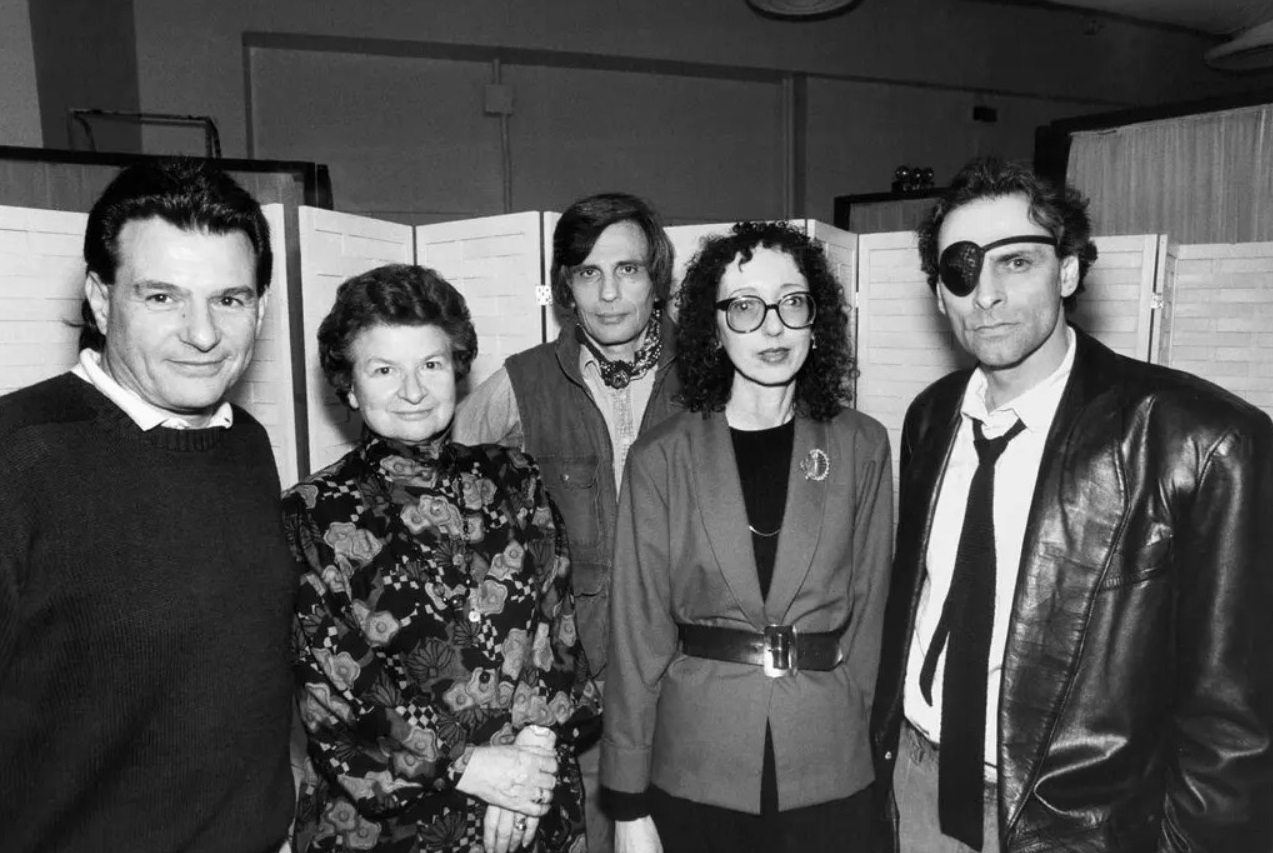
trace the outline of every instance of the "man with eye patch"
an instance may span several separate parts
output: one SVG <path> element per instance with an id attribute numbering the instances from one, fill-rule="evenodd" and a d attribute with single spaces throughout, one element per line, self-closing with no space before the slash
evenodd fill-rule
<path id="1" fill-rule="evenodd" d="M 295 804 L 288 748 L 293 705 L 289 629 L 297 579 L 281 521 L 280 485 L 269 438 L 260 423 L 225 398 L 251 361 L 273 271 L 269 227 L 256 200 L 210 162 L 150 160 L 120 171 L 87 216 L 80 354 L 75 369 L 0 398 L 0 850 L 161 853 L 266 853 L 284 845 Z"/>
<path id="2" fill-rule="evenodd" d="M 664 309 L 671 292 L 674 250 L 657 213 L 643 198 L 613 191 L 582 198 L 567 208 L 555 226 L 550 274 L 553 299 L 563 323 L 557 339 L 517 354 L 459 404 L 452 437 L 462 444 L 495 443 L 521 448 L 538 462 L 551 497 L 563 515 L 570 550 L 579 637 L 596 685 L 604 690 L 609 624 L 610 573 L 620 483 L 628 451 L 639 436 L 674 412 L 673 396 L 681 389 L 674 367 L 673 324 Z M 599 745 L 584 746 L 578 756 L 584 783 L 588 846 L 591 853 L 606 853 L 613 847 L 613 825 L 599 806 Z"/>
<path id="3" fill-rule="evenodd" d="M 881 830 L 895 852 L 962 853 L 966 851 L 1273 851 L 1273 426 L 1266 415 L 1226 391 L 1191 375 L 1117 355 L 1065 320 L 1096 254 L 1084 198 L 1017 165 L 989 157 L 972 162 L 957 175 L 918 230 L 922 265 L 954 340 L 977 360 L 976 368 L 951 374 L 924 390 L 907 411 L 901 442 L 897 543 L 872 731 Z"/>

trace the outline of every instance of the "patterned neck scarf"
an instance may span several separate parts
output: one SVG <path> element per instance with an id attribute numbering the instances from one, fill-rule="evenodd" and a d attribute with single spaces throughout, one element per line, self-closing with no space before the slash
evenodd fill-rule
<path id="1" fill-rule="evenodd" d="M 408 462 L 413 474 L 422 466 L 429 469 L 436 470 L 449 464 L 452 454 L 451 431 L 449 426 L 441 432 L 427 440 L 419 442 L 407 442 L 379 435 L 364 424 L 359 448 L 364 459 L 373 467 L 380 467 L 383 460 L 390 458 L 397 460 L 395 464 Z M 392 476 L 394 472 L 386 469 L 386 473 Z"/>
<path id="2" fill-rule="evenodd" d="M 656 305 L 644 330 L 644 340 L 631 362 L 607 359 L 586 334 L 580 326 L 576 326 L 576 339 L 586 347 L 596 360 L 604 383 L 609 387 L 615 389 L 622 389 L 643 376 L 658 363 L 662 348 L 662 337 L 660 333 L 661 315 L 661 308 Z"/>

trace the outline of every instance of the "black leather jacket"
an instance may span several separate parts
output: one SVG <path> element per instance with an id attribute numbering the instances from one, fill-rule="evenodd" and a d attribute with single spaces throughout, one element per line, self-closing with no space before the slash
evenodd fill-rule
<path id="1" fill-rule="evenodd" d="M 1005 653 L 999 709 L 998 784 L 1001 847 L 1006 851 L 1206 851 L 1210 853 L 1269 853 L 1273 848 L 1273 423 L 1260 411 L 1197 377 L 1121 357 L 1079 331 L 1074 367 L 1049 434 L 1028 522 Z M 897 850 L 892 777 L 902 719 L 904 670 L 924 576 L 924 558 L 939 481 L 956 432 L 968 371 L 949 375 L 924 391 L 908 410 L 902 439 L 898 538 L 872 727 L 881 828 Z"/>

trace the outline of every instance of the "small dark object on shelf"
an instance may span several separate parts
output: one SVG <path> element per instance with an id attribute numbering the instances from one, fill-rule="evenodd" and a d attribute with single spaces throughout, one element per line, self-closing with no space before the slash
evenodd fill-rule
<path id="1" fill-rule="evenodd" d="M 892 193 L 902 193 L 913 192 L 931 189 L 934 187 L 934 170 L 930 167 L 914 167 L 902 165 L 895 169 L 891 189 Z"/>

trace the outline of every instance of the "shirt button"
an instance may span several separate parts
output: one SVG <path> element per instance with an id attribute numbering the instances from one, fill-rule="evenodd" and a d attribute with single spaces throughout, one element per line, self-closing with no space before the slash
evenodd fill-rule
<path id="1" fill-rule="evenodd" d="M 468 620 L 473 623 L 478 623 L 481 619 L 481 614 L 476 610 L 470 610 L 468 614 Z"/>
<path id="2" fill-rule="evenodd" d="M 884 754 L 884 759 L 888 761 L 893 760 L 893 751 L 886 751 Z"/>

